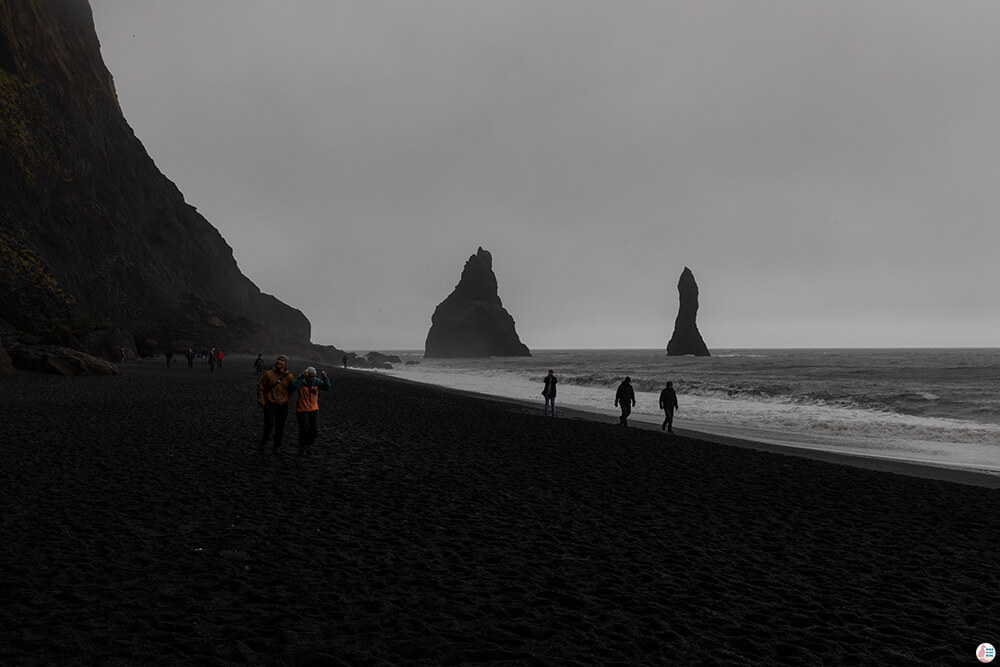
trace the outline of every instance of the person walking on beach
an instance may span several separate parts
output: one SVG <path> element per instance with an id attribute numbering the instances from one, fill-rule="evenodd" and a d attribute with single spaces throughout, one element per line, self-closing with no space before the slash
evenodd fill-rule
<path id="1" fill-rule="evenodd" d="M 195 354 L 192 348 L 190 346 L 185 354 L 189 368 L 193 368 L 195 358 Z"/>
<path id="2" fill-rule="evenodd" d="M 627 427 L 627 419 L 631 412 L 631 408 L 636 404 L 634 391 L 631 385 L 630 377 L 625 377 L 623 381 L 619 386 L 616 393 L 615 406 L 621 408 L 622 414 L 620 418 L 620 424 Z"/>
<path id="3" fill-rule="evenodd" d="M 208 360 L 210 371 L 214 373 L 215 368 L 217 359 L 216 352 L 215 348 L 213 348 L 209 354 Z"/>
<path id="4" fill-rule="evenodd" d="M 666 430 L 670 433 L 673 433 L 672 425 L 674 412 L 678 407 L 677 398 L 672 382 L 668 381 L 665 388 L 661 392 L 659 400 L 660 408 L 664 410 L 665 414 L 665 420 L 660 430 Z"/>
<path id="5" fill-rule="evenodd" d="M 557 379 L 554 375 L 554 371 L 550 369 L 547 376 L 544 379 L 544 387 L 542 394 L 545 400 L 544 413 L 547 417 L 551 405 L 551 416 L 554 417 Z"/>
<path id="6" fill-rule="evenodd" d="M 220 369 L 221 370 L 224 357 L 221 347 L 217 352 L 216 359 L 217 357 L 217 364 Z"/>
<path id="7" fill-rule="evenodd" d="M 298 392 L 296 411 L 299 433 L 299 456 L 311 456 L 311 446 L 315 441 L 318 434 L 318 391 L 330 390 L 331 384 L 326 372 L 322 370 L 320 379 L 316 379 L 316 368 L 308 367 L 292 384 L 292 390 Z"/>
<path id="8" fill-rule="evenodd" d="M 259 353 L 254 363 L 254 368 L 256 373 L 259 378 L 264 371 L 265 365 L 262 357 L 262 353 Z"/>
<path id="9" fill-rule="evenodd" d="M 287 356 L 279 355 L 276 360 L 274 367 L 263 374 L 258 383 L 258 402 L 262 409 L 264 418 L 263 431 L 260 443 L 261 453 L 265 451 L 267 441 L 273 429 L 274 435 L 272 453 L 276 454 L 279 452 L 291 398 L 291 389 L 294 377 L 287 369 Z"/>
<path id="10" fill-rule="evenodd" d="M 345 354 L 342 358 L 343 367 L 346 369 L 348 368 L 348 358 Z"/>

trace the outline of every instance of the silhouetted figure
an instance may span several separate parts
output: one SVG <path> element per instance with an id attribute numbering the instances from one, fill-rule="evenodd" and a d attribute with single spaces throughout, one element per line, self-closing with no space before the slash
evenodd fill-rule
<path id="1" fill-rule="evenodd" d="M 331 385 L 325 371 L 321 371 L 321 379 L 316 379 L 316 371 L 314 367 L 308 367 L 292 384 L 292 390 L 298 390 L 296 413 L 299 431 L 299 454 L 305 456 L 311 455 L 311 446 L 315 441 L 318 434 L 318 392 L 329 390 Z"/>
<path id="2" fill-rule="evenodd" d="M 273 368 L 265 372 L 261 377 L 258 383 L 258 402 L 262 409 L 264 418 L 263 431 L 260 443 L 261 453 L 265 451 L 267 441 L 273 429 L 274 435 L 272 453 L 279 453 L 290 402 L 290 395 L 292 384 L 294 380 L 293 376 L 287 369 L 287 357 L 279 355 Z"/>
<path id="3" fill-rule="evenodd" d="M 171 366 L 173 354 L 172 351 L 168 350 L 165 352 L 166 364 L 168 368 Z"/>
<path id="4" fill-rule="evenodd" d="M 221 370 L 224 357 L 221 347 L 216 353 L 216 360 L 218 366 Z"/>
<path id="5" fill-rule="evenodd" d="M 215 348 L 212 348 L 208 356 L 208 360 L 210 371 L 214 373 L 215 368 L 217 361 L 217 354 Z"/>
<path id="6" fill-rule="evenodd" d="M 348 367 L 348 358 L 345 354 L 342 359 L 343 365 L 343 366 L 346 370 Z"/>
<path id="7" fill-rule="evenodd" d="M 677 397 L 672 382 L 667 381 L 665 388 L 661 392 L 659 400 L 660 408 L 664 410 L 665 414 L 665 420 L 660 430 L 666 430 L 670 433 L 674 433 L 672 427 L 674 411 L 678 408 Z"/>
<path id="8" fill-rule="evenodd" d="M 632 407 L 635 406 L 635 396 L 633 388 L 631 385 L 630 377 L 625 377 L 624 381 L 620 384 L 617 390 L 615 400 L 615 406 L 621 408 L 622 414 L 620 418 L 620 424 L 627 427 L 627 420 L 631 412 Z"/>
<path id="9" fill-rule="evenodd" d="M 254 368 L 257 376 L 260 377 L 264 371 L 265 365 L 261 353 L 259 353 L 254 363 Z"/>
<path id="10" fill-rule="evenodd" d="M 189 368 L 193 368 L 195 356 L 193 349 L 189 347 L 185 355 L 187 360 L 188 366 Z"/>
<path id="11" fill-rule="evenodd" d="M 547 375 L 544 379 L 544 387 L 542 394 L 545 400 L 544 413 L 547 417 L 551 407 L 551 416 L 555 417 L 555 403 L 557 379 L 554 375 L 554 371 L 550 369 Z"/>

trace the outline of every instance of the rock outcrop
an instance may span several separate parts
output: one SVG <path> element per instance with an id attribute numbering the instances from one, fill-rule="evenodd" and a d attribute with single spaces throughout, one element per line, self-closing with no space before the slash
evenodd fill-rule
<path id="1" fill-rule="evenodd" d="M 231 248 L 214 227 L 189 204 L 171 181 L 161 174 L 122 115 L 111 76 L 103 62 L 89 4 L 84 0 L 33 2 L 0 0 L 0 321 L 0 326 L 38 335 L 55 321 L 70 323 L 84 316 L 122 326 L 140 340 L 147 338 L 222 346 L 234 352 L 279 349 L 300 354 L 318 354 L 310 342 L 310 323 L 302 312 L 259 290 L 238 268 Z"/>
<path id="2" fill-rule="evenodd" d="M 696 323 L 696 318 L 699 305 L 698 300 L 699 290 L 693 275 L 689 268 L 685 267 L 680 277 L 677 287 L 679 294 L 679 308 L 675 323 L 674 332 L 667 346 L 667 356 L 681 356 L 685 355 L 704 356 L 710 356 L 709 350 L 703 340 Z"/>
<path id="3" fill-rule="evenodd" d="M 68 347 L 53 345 L 24 346 L 19 344 L 9 352 L 15 369 L 51 374 L 71 376 L 94 375 L 120 375 L 118 367 L 109 362 Z"/>
<path id="4" fill-rule="evenodd" d="M 375 351 L 371 351 L 363 357 L 374 367 L 378 367 L 390 369 L 393 368 L 392 364 L 397 364 L 402 363 L 401 358 L 397 355 L 387 355 Z"/>
<path id="5" fill-rule="evenodd" d="M 498 283 L 492 268 L 492 255 L 481 247 L 467 260 L 458 284 L 450 295 L 438 305 L 432 317 L 432 325 L 427 336 L 425 346 L 425 357 L 451 358 L 460 357 L 517 356 L 531 356 L 528 348 L 520 340 L 516 332 L 514 320 L 504 307 L 498 294 Z"/>

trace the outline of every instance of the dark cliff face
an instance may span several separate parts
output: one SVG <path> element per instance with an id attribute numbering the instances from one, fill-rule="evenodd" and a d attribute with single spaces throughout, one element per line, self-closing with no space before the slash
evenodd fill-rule
<path id="1" fill-rule="evenodd" d="M 673 335 L 667 346 L 667 355 L 672 356 L 692 355 L 697 356 L 711 356 L 709 351 L 701 336 L 696 323 L 696 318 L 699 305 L 698 300 L 699 289 L 693 275 L 689 268 L 685 267 L 678 282 L 678 289 L 680 302 Z"/>
<path id="2" fill-rule="evenodd" d="M 476 254 L 471 256 L 465 265 L 459 282 L 452 293 L 435 309 L 425 346 L 425 357 L 453 357 L 530 356 L 530 351 L 520 340 L 515 330 L 513 318 L 503 307 L 498 294 L 498 283 L 492 268 L 492 255 L 480 247 Z"/>
<path id="3" fill-rule="evenodd" d="M 185 340 L 256 352 L 259 346 L 308 346 L 311 326 L 303 313 L 263 293 L 240 272 L 229 246 L 214 227 L 186 203 L 175 185 L 160 173 L 122 115 L 111 76 L 103 62 L 89 4 L 84 0 L 32 1 L 0 0 L 0 323 L 28 332 L 43 330 L 53 319 L 66 320 L 81 316 L 117 322 L 132 330 L 138 339 L 154 336 L 162 341 Z"/>

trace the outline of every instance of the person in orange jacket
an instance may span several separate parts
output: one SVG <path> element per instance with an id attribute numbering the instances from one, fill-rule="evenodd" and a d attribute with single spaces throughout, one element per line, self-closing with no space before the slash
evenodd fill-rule
<path id="1" fill-rule="evenodd" d="M 318 435 L 318 392 L 330 389 L 331 383 L 325 371 L 322 370 L 320 380 L 316 376 L 316 368 L 308 367 L 292 384 L 292 391 L 298 390 L 296 410 L 299 432 L 299 454 L 305 456 L 311 455 L 311 447 Z"/>

